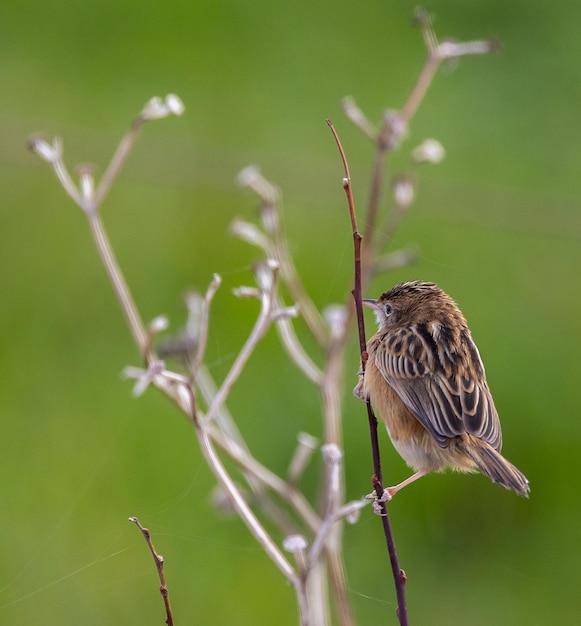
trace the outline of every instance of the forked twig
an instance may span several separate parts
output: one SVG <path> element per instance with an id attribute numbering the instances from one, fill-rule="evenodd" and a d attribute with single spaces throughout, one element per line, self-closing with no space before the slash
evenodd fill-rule
<path id="1" fill-rule="evenodd" d="M 164 570 L 164 557 L 157 553 L 153 544 L 149 530 L 142 525 L 137 517 L 130 517 L 129 521 L 137 525 L 143 536 L 149 548 L 154 560 L 160 581 L 160 593 L 163 599 L 166 615 L 165 623 L 169 626 L 173 626 L 174 624 L 172 612 L 169 598 L 169 594 L 166 582 Z"/>
<path id="2" fill-rule="evenodd" d="M 362 237 L 358 230 L 355 207 L 348 164 L 346 156 L 337 133 L 331 121 L 326 120 L 336 142 L 344 168 L 343 188 L 346 194 L 352 228 L 354 248 L 354 287 L 352 292 L 355 303 L 361 359 L 361 370 L 363 375 L 368 357 L 363 314 L 361 287 L 362 277 L 362 266 L 361 251 Z M 401 626 L 408 626 L 407 606 L 405 592 L 405 578 L 399 563 L 392 529 L 386 504 L 381 502 L 381 517 L 395 585 L 398 605 L 397 614 Z M 379 503 L 383 493 L 381 464 L 377 431 L 378 423 L 369 399 L 366 402 L 369 425 L 374 470 L 373 485 Z"/>

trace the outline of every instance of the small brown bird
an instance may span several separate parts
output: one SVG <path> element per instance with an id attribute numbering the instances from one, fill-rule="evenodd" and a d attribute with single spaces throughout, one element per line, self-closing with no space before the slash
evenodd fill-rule
<path id="1" fill-rule="evenodd" d="M 502 439 L 500 421 L 487 383 L 483 364 L 464 317 L 454 301 L 434 283 L 416 281 L 399 284 L 375 300 L 363 300 L 364 304 L 374 309 L 380 329 L 367 343 L 368 358 L 364 379 L 355 392 L 359 397 L 370 398 L 386 427 L 395 448 L 415 473 L 405 481 L 386 490 L 389 498 L 402 488 L 424 475 L 449 468 L 465 472 L 480 470 L 493 481 L 524 496 L 529 495 L 529 483 L 525 476 L 500 454 Z"/>

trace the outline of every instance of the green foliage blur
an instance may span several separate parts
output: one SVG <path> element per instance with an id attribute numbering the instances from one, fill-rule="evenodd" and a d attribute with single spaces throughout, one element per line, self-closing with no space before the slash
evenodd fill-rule
<path id="1" fill-rule="evenodd" d="M 205 289 L 215 271 L 225 279 L 213 306 L 208 364 L 220 380 L 253 324 L 258 305 L 232 297 L 231 288 L 251 282 L 250 266 L 259 254 L 227 234 L 233 217 L 254 218 L 256 199 L 233 182 L 238 170 L 253 162 L 284 191 L 286 225 L 297 265 L 317 306 L 345 301 L 351 285 L 351 239 L 337 152 L 324 119 L 333 119 L 349 156 L 356 200 L 364 208 L 373 148 L 341 115 L 338 101 L 350 94 L 374 121 L 385 108 L 399 108 L 413 85 L 425 54 L 419 31 L 412 27 L 413 4 L 400 0 L 270 2 L 265 0 L 69 1 L 5 0 L 0 8 L 0 241 L 1 245 L 0 376 L 0 623 L 24 626 L 36 624 L 162 624 L 164 617 L 155 570 L 140 534 L 126 519 L 138 515 L 163 555 L 177 624 L 297 624 L 293 593 L 238 520 L 216 512 L 210 499 L 216 483 L 202 461 L 190 424 L 155 391 L 135 401 L 121 370 L 140 361 L 100 266 L 83 215 L 62 192 L 47 165 L 24 149 L 27 138 L 36 130 L 63 137 L 68 165 L 91 161 L 102 171 L 129 122 L 151 96 L 175 92 L 186 102 L 186 115 L 148 124 L 102 211 L 106 226 L 145 320 L 167 313 L 175 330 L 184 322 L 182 296 L 187 287 Z M 499 54 L 465 59 L 440 71 L 401 150 L 390 162 L 391 172 L 410 172 L 418 182 L 417 200 L 396 236 L 391 249 L 418 246 L 418 265 L 378 278 L 370 297 L 405 279 L 435 280 L 460 303 L 479 346 L 503 424 L 506 456 L 528 476 L 532 490 L 529 502 L 475 475 L 430 475 L 399 494 L 390 507 L 401 562 L 407 573 L 411 623 L 449 626 L 578 624 L 580 616 L 581 532 L 579 494 L 581 423 L 579 416 L 581 213 L 581 48 L 579 3 L 434 0 L 426 7 L 436 14 L 436 33 L 464 40 L 494 36 L 503 44 Z M 229 405 L 258 459 L 284 473 L 300 430 L 321 436 L 320 399 L 285 357 L 271 331 L 234 390 Z M 358 624 L 395 624 L 395 599 L 380 527 L 370 508 L 344 534 L 350 593 Z M 371 467 L 365 412 L 351 396 L 359 363 L 354 345 L 345 381 L 345 451 L 348 498 L 368 492 Z M 442 165 L 410 168 L 409 151 L 428 136 L 437 138 L 448 152 Z M 401 481 L 409 472 L 383 435 L 385 481 Z M 316 499 L 319 458 L 305 476 L 304 490 Z"/>

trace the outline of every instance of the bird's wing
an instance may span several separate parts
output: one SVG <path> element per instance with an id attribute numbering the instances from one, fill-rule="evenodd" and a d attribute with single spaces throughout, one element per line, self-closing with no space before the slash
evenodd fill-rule
<path id="1" fill-rule="evenodd" d="M 449 439 L 467 432 L 486 441 L 495 449 L 500 450 L 502 439 L 499 418 L 484 376 L 484 370 L 477 348 L 467 330 L 461 341 L 449 342 L 440 330 L 437 341 L 424 324 L 390 332 L 383 342 L 382 347 L 373 353 L 375 364 L 384 378 L 392 387 L 412 413 L 442 447 L 447 447 Z M 457 351 L 450 351 L 450 345 L 460 345 Z"/>

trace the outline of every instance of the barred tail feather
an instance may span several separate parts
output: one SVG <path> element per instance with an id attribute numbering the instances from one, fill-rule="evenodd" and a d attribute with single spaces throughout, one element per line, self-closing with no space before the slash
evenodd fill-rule
<path id="1" fill-rule="evenodd" d="M 494 482 L 499 484 L 508 489 L 512 489 L 521 495 L 528 497 L 530 489 L 528 480 L 517 468 L 508 461 L 490 445 L 482 440 L 469 441 L 475 439 L 468 435 L 469 439 L 464 441 L 463 447 L 466 453 L 481 471 Z"/>

